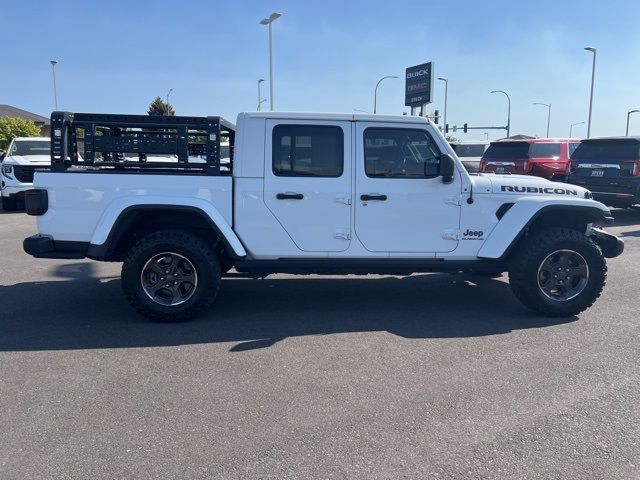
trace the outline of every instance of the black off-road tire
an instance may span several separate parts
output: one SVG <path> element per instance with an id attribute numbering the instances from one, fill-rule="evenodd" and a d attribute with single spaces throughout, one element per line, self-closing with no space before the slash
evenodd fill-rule
<path id="1" fill-rule="evenodd" d="M 208 309 L 217 295 L 221 281 L 221 274 L 219 261 L 215 252 L 206 242 L 196 235 L 188 232 L 176 230 L 162 230 L 150 234 L 140 239 L 127 254 L 124 260 L 121 273 L 122 288 L 127 299 L 134 309 L 144 316 L 156 322 L 182 322 L 187 321 Z M 184 303 L 177 305 L 161 305 L 148 296 L 143 287 L 141 277 L 144 266 L 153 257 L 164 252 L 174 252 L 188 259 L 195 268 L 197 276 L 197 281 L 194 292 Z"/>
<path id="2" fill-rule="evenodd" d="M 591 306 L 600 295 L 606 282 L 607 267 L 605 259 L 599 246 L 584 234 L 578 231 L 566 228 L 553 227 L 535 232 L 518 246 L 511 258 L 509 269 L 509 280 L 514 294 L 525 306 L 546 316 L 555 317 L 571 316 L 579 314 Z M 538 283 L 538 270 L 543 261 L 552 253 L 564 249 L 579 253 L 585 259 L 589 272 L 588 279 L 582 291 L 573 298 L 561 301 L 548 298 L 543 292 Z"/>
<path id="3" fill-rule="evenodd" d="M 11 211 L 17 211 L 18 209 L 18 201 L 14 198 L 4 197 L 3 195 L 2 200 L 2 206 L 3 210 L 8 212 Z"/>

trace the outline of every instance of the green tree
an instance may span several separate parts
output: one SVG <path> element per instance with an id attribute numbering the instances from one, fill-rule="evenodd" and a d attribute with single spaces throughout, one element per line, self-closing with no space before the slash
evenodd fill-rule
<path id="1" fill-rule="evenodd" d="M 30 120 L 20 118 L 8 117 L 0 117 L 0 152 L 6 151 L 12 139 L 18 137 L 39 136 L 41 132 L 40 128 L 34 122 Z"/>
<path id="2" fill-rule="evenodd" d="M 448 143 L 458 142 L 459 140 L 458 138 L 450 135 L 446 135 L 446 139 Z"/>
<path id="3" fill-rule="evenodd" d="M 153 101 L 150 105 L 148 109 L 148 115 L 168 115 L 175 116 L 175 111 L 172 105 L 165 102 L 158 95 Z"/>

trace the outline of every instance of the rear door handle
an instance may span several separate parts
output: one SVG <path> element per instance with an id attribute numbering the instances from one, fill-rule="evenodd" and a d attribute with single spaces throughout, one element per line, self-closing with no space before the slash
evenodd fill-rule
<path id="1" fill-rule="evenodd" d="M 361 201 L 385 201 L 387 200 L 387 196 L 383 194 L 364 194 L 360 196 Z"/>
<path id="2" fill-rule="evenodd" d="M 303 194 L 299 193 L 277 193 L 276 198 L 279 200 L 301 200 L 304 198 Z"/>

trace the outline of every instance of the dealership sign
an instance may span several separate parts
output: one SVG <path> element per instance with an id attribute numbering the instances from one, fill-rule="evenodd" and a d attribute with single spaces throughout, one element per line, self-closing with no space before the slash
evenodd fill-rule
<path id="1" fill-rule="evenodd" d="M 433 100 L 433 62 L 429 62 L 424 64 L 414 66 L 406 69 L 405 86 L 405 105 L 413 107 L 431 103 Z"/>

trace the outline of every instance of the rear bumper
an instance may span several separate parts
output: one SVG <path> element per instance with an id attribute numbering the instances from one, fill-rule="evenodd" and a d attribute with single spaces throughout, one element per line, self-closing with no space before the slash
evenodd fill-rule
<path id="1" fill-rule="evenodd" d="M 622 178 L 594 180 L 587 178 L 583 178 L 572 176 L 569 179 L 569 183 L 581 186 L 588 189 L 592 192 L 594 199 L 610 206 L 628 206 L 640 202 L 640 178 L 635 177 L 627 178 Z"/>
<path id="2" fill-rule="evenodd" d="M 76 259 L 85 258 L 89 243 L 87 242 L 65 241 L 57 241 L 47 235 L 37 234 L 26 238 L 23 242 L 23 248 L 26 253 L 37 258 Z"/>

